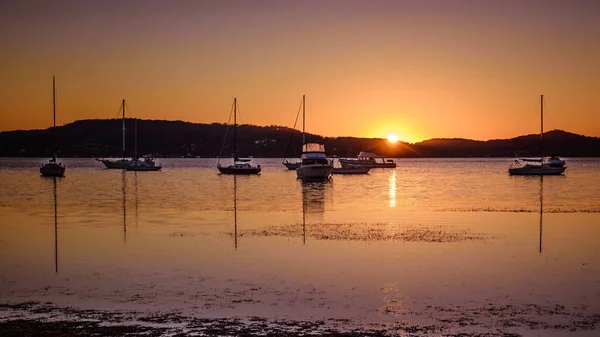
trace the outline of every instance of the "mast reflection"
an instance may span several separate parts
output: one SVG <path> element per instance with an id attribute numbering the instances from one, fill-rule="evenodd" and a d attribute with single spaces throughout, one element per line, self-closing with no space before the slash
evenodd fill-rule
<path id="1" fill-rule="evenodd" d="M 57 198 L 58 200 L 57 191 L 57 177 L 53 177 L 53 188 L 54 210 L 54 246 L 55 268 L 55 273 L 58 273 L 58 215 Z"/>
<path id="2" fill-rule="evenodd" d="M 122 197 L 123 209 L 123 238 L 125 244 L 127 240 L 127 236 L 126 215 L 126 183 L 127 185 L 126 176 L 126 170 L 122 170 L 122 193 L 123 199 Z"/>
<path id="3" fill-rule="evenodd" d="M 323 223 L 325 210 L 325 191 L 330 181 L 302 181 L 302 214 L 303 218 L 302 222 L 303 230 L 303 244 L 306 244 L 306 237 L 307 233 L 306 222 L 308 214 L 315 214 L 319 217 L 318 222 Z"/>
<path id="4" fill-rule="evenodd" d="M 542 243 L 543 223 L 543 182 L 544 176 L 540 174 L 540 194 L 539 192 L 540 198 L 540 206 L 539 227 L 539 252 L 541 255 L 542 251 Z"/>
<path id="5" fill-rule="evenodd" d="M 234 175 L 233 180 L 233 192 L 234 192 L 233 196 L 234 212 L 234 247 L 237 252 L 238 245 L 237 230 L 237 177 L 238 176 Z"/>

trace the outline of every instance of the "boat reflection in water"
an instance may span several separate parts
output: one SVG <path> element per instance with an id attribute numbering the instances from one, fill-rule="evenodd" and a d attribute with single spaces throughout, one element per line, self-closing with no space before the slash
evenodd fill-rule
<path id="1" fill-rule="evenodd" d="M 54 251 L 55 269 L 55 273 L 58 273 L 58 205 L 57 182 L 57 177 L 52 177 L 53 183 L 53 190 L 54 212 Z"/>
<path id="2" fill-rule="evenodd" d="M 542 244 L 543 224 L 543 184 L 544 176 L 540 174 L 540 188 L 539 192 L 540 198 L 540 205 L 539 226 L 539 252 L 541 255 L 542 251 Z"/>
<path id="3" fill-rule="evenodd" d="M 302 208 L 303 222 L 302 220 L 303 228 L 303 244 L 306 244 L 306 236 L 307 232 L 306 227 L 307 217 L 309 217 L 313 224 L 321 225 L 324 223 L 325 203 L 325 191 L 331 183 L 330 181 L 302 181 Z"/>
<path id="4" fill-rule="evenodd" d="M 122 170 L 121 184 L 122 198 L 123 222 L 123 241 L 126 245 L 127 241 L 127 198 L 128 180 L 127 175 L 132 173 L 127 173 L 127 170 Z M 135 224 L 136 230 L 138 223 L 138 180 L 137 171 L 133 171 L 133 182 L 132 182 L 134 190 L 134 212 Z"/>
<path id="5" fill-rule="evenodd" d="M 238 246 L 237 224 L 237 176 L 234 175 L 233 180 L 233 192 L 234 190 L 233 198 L 233 202 L 234 208 L 233 206 L 234 212 L 234 247 L 236 251 Z"/>

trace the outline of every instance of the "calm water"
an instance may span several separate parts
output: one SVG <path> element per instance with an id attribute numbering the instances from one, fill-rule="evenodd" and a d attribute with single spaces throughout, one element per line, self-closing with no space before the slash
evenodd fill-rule
<path id="1" fill-rule="evenodd" d="M 401 159 L 396 169 L 373 169 L 367 176 L 335 176 L 331 182 L 306 184 L 296 180 L 295 172 L 285 170 L 278 159 L 257 159 L 264 169 L 260 176 L 235 177 L 217 174 L 215 159 L 161 159 L 161 172 L 129 172 L 105 169 L 93 159 L 61 159 L 67 166 L 66 178 L 40 178 L 38 168 L 46 159 L 0 159 L 0 303 L 38 301 L 85 309 L 173 313 L 193 317 L 265 317 L 270 319 L 317 320 L 349 319 L 342 325 L 402 331 L 408 326 L 435 327 L 423 332 L 512 332 L 524 335 L 594 335 L 600 327 L 600 159 L 568 159 L 564 177 L 514 177 L 506 174 L 511 159 Z"/>

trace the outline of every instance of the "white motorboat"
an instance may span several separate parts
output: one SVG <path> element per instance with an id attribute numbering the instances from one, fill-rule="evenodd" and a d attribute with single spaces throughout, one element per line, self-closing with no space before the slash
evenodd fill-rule
<path id="1" fill-rule="evenodd" d="M 340 162 L 343 168 L 352 165 L 357 166 L 361 166 L 371 168 L 396 168 L 396 163 L 393 159 L 388 159 L 384 156 L 378 155 L 374 153 L 364 152 L 360 152 L 356 159 L 340 158 Z"/>
<path id="2" fill-rule="evenodd" d="M 316 143 L 308 143 L 303 145 L 303 152 L 301 158 L 301 163 L 300 167 L 296 169 L 297 177 L 302 180 L 327 180 L 331 178 L 333 171 L 333 165 L 326 157 L 324 144 Z"/>

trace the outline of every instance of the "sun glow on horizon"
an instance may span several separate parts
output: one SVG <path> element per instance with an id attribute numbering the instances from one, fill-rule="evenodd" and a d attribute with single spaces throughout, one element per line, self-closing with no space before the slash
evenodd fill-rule
<path id="1" fill-rule="evenodd" d="M 393 143 L 397 143 L 399 141 L 399 137 L 393 134 L 391 134 L 387 136 L 387 138 L 388 142 Z"/>

